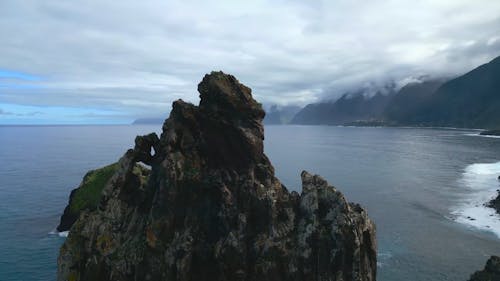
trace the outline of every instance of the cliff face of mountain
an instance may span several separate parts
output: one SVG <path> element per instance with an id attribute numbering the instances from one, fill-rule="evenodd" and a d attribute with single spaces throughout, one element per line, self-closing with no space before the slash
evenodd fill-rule
<path id="1" fill-rule="evenodd" d="M 500 88 L 500 56 L 488 63 L 482 65 L 467 73 L 457 78 L 451 80 L 445 83 L 436 90 L 436 92 L 429 96 L 421 106 L 410 116 L 413 125 L 436 126 L 443 126 L 477 128 L 497 128 L 500 123 Z"/>
<path id="2" fill-rule="evenodd" d="M 363 95 L 345 95 L 334 102 L 325 102 L 308 105 L 298 113 L 291 122 L 297 124 L 316 124 L 341 125 L 353 123 L 367 124 L 371 123 L 385 125 L 444 127 L 452 127 L 498 129 L 500 122 L 500 73 L 500 56 L 486 63 L 461 76 L 447 81 L 443 79 L 432 79 L 418 83 L 411 83 L 402 88 L 396 94 L 376 95 L 366 99 Z"/>
<path id="3" fill-rule="evenodd" d="M 390 85 L 385 87 L 383 93 L 380 91 L 370 96 L 363 90 L 353 93 L 346 93 L 334 102 L 324 102 L 313 104 L 309 104 L 296 114 L 291 123 L 307 125 L 315 124 L 334 125 L 342 125 L 362 120 L 377 120 L 381 119 L 383 113 L 388 104 L 391 100 L 395 93 L 394 86 Z"/>
<path id="4" fill-rule="evenodd" d="M 396 124 L 403 125 L 411 124 L 417 122 L 418 122 L 418 112 L 424 103 L 430 99 L 432 95 L 446 80 L 444 79 L 432 79 L 420 82 L 410 83 L 401 88 L 388 104 L 383 113 L 383 119 L 390 120 Z"/>
<path id="5" fill-rule="evenodd" d="M 116 169 L 103 188 L 96 208 L 83 210 L 72 225 L 67 239 L 61 248 L 58 260 L 58 280 L 298 280 L 376 280 L 376 253 L 375 226 L 359 205 L 348 202 L 340 192 L 320 177 L 302 171 L 302 193 L 289 192 L 274 175 L 274 168 L 263 152 L 264 131 L 262 121 L 265 115 L 260 104 L 252 98 L 251 91 L 232 76 L 219 72 L 211 72 L 198 86 L 201 100 L 198 106 L 181 101 L 175 101 L 169 118 L 163 123 L 163 131 L 160 137 L 153 133 L 135 138 L 135 148 L 127 151 L 116 165 Z M 152 167 L 148 174 L 138 173 L 136 166 L 139 161 Z"/>

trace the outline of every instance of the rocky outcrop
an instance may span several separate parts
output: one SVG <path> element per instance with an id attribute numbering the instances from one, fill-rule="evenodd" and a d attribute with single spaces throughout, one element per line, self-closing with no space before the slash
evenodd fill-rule
<path id="1" fill-rule="evenodd" d="M 91 212 L 97 209 L 99 203 L 101 198 L 102 191 L 110 179 L 117 170 L 118 166 L 118 162 L 104 167 L 87 172 L 79 186 L 71 191 L 69 198 L 69 202 L 64 211 L 60 219 L 60 223 L 56 228 L 58 232 L 68 231 L 83 212 Z M 138 164 L 134 167 L 134 173 L 140 176 L 145 181 L 149 174 L 149 170 Z"/>
<path id="2" fill-rule="evenodd" d="M 497 190 L 497 196 L 485 204 L 488 207 L 495 209 L 495 210 L 499 215 L 500 213 L 500 190 Z"/>
<path id="3" fill-rule="evenodd" d="M 261 105 L 252 98 L 251 91 L 232 76 L 219 72 L 212 72 L 197 86 L 201 99 L 199 107 L 179 100 L 174 102 L 170 117 L 164 122 L 161 137 L 154 134 L 135 138 L 135 148 L 127 151 L 117 164 L 118 168 L 102 191 L 97 210 L 83 212 L 71 228 L 69 236 L 61 248 L 58 260 L 58 280 L 297 280 L 376 280 L 376 253 L 375 226 L 360 206 L 348 202 L 340 192 L 319 176 L 302 172 L 302 193 L 289 192 L 274 175 L 274 168 L 263 152 L 264 131 L 262 121 L 264 114 Z M 133 170 L 138 161 L 151 166 L 151 172 L 146 182 Z"/>
<path id="4" fill-rule="evenodd" d="M 79 217 L 82 212 L 87 211 L 92 211 L 96 209 L 99 202 L 102 191 L 107 182 L 116 171 L 117 167 L 116 163 L 98 169 L 87 172 L 79 186 L 71 191 L 69 198 L 69 202 L 64 211 L 60 219 L 60 223 L 57 227 L 57 231 L 61 232 L 69 230 L 74 223 Z"/>
<path id="5" fill-rule="evenodd" d="M 469 281 L 500 281 L 500 257 L 496 256 L 491 256 L 489 260 L 488 260 L 484 269 L 476 272 L 470 277 Z"/>

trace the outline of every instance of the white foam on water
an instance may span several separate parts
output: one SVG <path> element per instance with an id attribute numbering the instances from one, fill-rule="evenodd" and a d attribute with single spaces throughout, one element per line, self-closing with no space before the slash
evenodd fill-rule
<path id="1" fill-rule="evenodd" d="M 494 163 L 479 163 L 470 165 L 465 168 L 460 182 L 467 188 L 467 192 L 457 206 L 451 209 L 454 220 L 473 228 L 492 232 L 500 238 L 500 217 L 493 208 L 486 207 L 485 204 L 497 196 L 497 191 L 500 187 L 499 181 L 497 179 L 500 174 L 500 162 Z"/>
<path id="2" fill-rule="evenodd" d="M 392 258 L 392 254 L 389 252 L 380 252 L 378 253 L 377 254 L 377 267 L 380 267 L 378 268 L 385 266 L 388 261 L 388 260 Z"/>
<path id="3" fill-rule="evenodd" d="M 489 138 L 500 138 L 500 136 L 490 135 L 482 135 L 479 133 L 468 133 L 463 135 L 470 136 L 482 137 Z"/>
<path id="4" fill-rule="evenodd" d="M 59 232 L 55 230 L 50 232 L 49 231 L 49 235 L 59 235 L 57 236 L 62 237 L 64 238 L 68 237 L 69 233 L 69 231 L 67 231 Z"/>

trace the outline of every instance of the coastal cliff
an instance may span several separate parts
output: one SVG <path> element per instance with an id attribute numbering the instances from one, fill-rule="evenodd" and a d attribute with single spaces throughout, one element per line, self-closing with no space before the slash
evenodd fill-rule
<path id="1" fill-rule="evenodd" d="M 290 192 L 274 175 L 274 169 L 263 151 L 264 130 L 262 122 L 265 114 L 260 104 L 253 99 L 250 89 L 231 76 L 220 72 L 213 72 L 205 76 L 198 86 L 200 101 L 198 106 L 180 100 L 176 101 L 159 137 L 154 133 L 136 138 L 134 148 L 127 151 L 114 167 L 113 173 L 98 192 L 98 204 L 93 208 L 83 208 L 74 223 L 69 223 L 70 233 L 60 251 L 58 262 L 58 280 L 257 280 L 261 281 L 272 280 L 376 280 L 376 251 L 375 226 L 361 206 L 348 202 L 340 192 L 319 176 L 302 171 L 302 193 Z M 137 171 L 138 162 L 151 167 L 148 173 Z"/>

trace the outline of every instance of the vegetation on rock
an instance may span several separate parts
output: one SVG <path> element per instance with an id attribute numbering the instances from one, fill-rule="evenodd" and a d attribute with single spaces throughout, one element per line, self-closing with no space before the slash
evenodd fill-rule
<path id="1" fill-rule="evenodd" d="M 70 229 L 73 224 L 78 218 L 83 211 L 92 211 L 98 208 L 102 195 L 102 191 L 111 178 L 117 171 L 119 166 L 117 162 L 109 165 L 87 172 L 79 186 L 71 192 L 68 204 L 64 211 L 57 229 L 59 231 L 66 231 Z M 141 179 L 145 182 L 149 171 L 140 165 L 136 165 L 134 172 L 135 174 L 142 175 Z"/>

